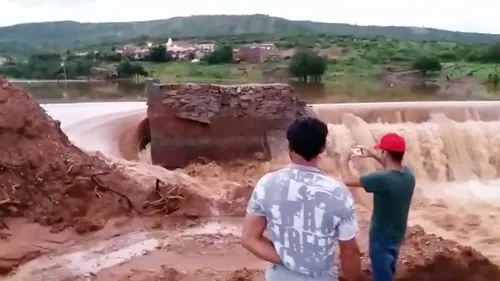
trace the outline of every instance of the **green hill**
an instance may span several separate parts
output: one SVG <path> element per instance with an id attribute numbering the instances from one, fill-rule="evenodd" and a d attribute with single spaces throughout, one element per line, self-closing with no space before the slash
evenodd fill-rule
<path id="1" fill-rule="evenodd" d="M 360 37 L 385 36 L 391 38 L 409 40 L 441 40 L 468 43 L 487 43 L 500 41 L 500 35 L 473 33 L 456 32 L 434 29 L 429 29 L 410 27 L 398 27 L 362 26 L 332 23 L 323 23 L 308 21 L 293 21 L 265 15 L 257 14 L 255 15 L 221 15 L 178 17 L 162 20 L 138 22 L 112 23 L 82 23 L 69 21 L 22 24 L 0 28 L 0 42 L 14 42 L 26 44 L 37 47 L 51 48 L 55 47 L 66 48 L 98 43 L 122 41 L 145 35 L 156 37 L 160 36 L 183 37 L 228 35 L 241 34 L 282 34 L 305 33 L 322 33 L 332 35 L 349 35 Z"/>

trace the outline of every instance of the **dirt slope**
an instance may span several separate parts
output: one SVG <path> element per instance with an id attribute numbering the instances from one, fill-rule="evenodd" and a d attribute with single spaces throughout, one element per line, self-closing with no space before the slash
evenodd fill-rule
<path id="1" fill-rule="evenodd" d="M 81 232 L 99 229 L 109 217 L 132 213 L 150 213 L 155 210 L 166 212 L 175 211 L 182 207 L 180 202 L 161 200 L 161 194 L 169 194 L 172 188 L 176 190 L 176 196 L 186 192 L 184 188 L 177 186 L 173 187 L 153 178 L 148 178 L 146 182 L 137 182 L 115 167 L 109 165 L 99 158 L 90 156 L 71 144 L 66 135 L 61 131 L 59 122 L 50 118 L 28 93 L 11 85 L 7 80 L 0 78 L 0 218 L 11 217 L 25 217 L 45 225 L 52 225 L 55 232 L 69 226 L 75 226 L 76 231 Z M 4 219 L 1 226 L 8 228 Z M 147 204 L 150 200 L 157 204 Z"/>

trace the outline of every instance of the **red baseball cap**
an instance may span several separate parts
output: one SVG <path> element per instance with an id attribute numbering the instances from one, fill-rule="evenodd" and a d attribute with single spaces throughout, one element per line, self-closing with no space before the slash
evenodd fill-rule
<path id="1" fill-rule="evenodd" d="M 377 149 L 383 149 L 388 151 L 399 152 L 405 152 L 406 150 L 406 144 L 405 139 L 401 136 L 395 133 L 388 133 L 383 136 L 380 140 L 378 144 L 376 144 L 374 148 Z"/>

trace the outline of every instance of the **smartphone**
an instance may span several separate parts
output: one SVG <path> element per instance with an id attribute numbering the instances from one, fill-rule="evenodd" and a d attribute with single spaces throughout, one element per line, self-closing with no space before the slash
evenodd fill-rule
<path id="1" fill-rule="evenodd" d="M 361 148 L 354 148 L 352 149 L 351 150 L 353 155 L 356 156 L 363 156 L 364 152 L 363 154 L 363 149 Z"/>

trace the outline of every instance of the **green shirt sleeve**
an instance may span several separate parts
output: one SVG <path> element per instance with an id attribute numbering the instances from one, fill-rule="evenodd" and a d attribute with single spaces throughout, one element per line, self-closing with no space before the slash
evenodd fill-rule
<path id="1" fill-rule="evenodd" d="M 368 174 L 361 177 L 360 178 L 360 182 L 365 191 L 369 193 L 384 193 L 386 190 L 387 186 L 385 182 L 385 176 L 386 176 L 384 172 L 373 172 L 375 173 Z"/>

